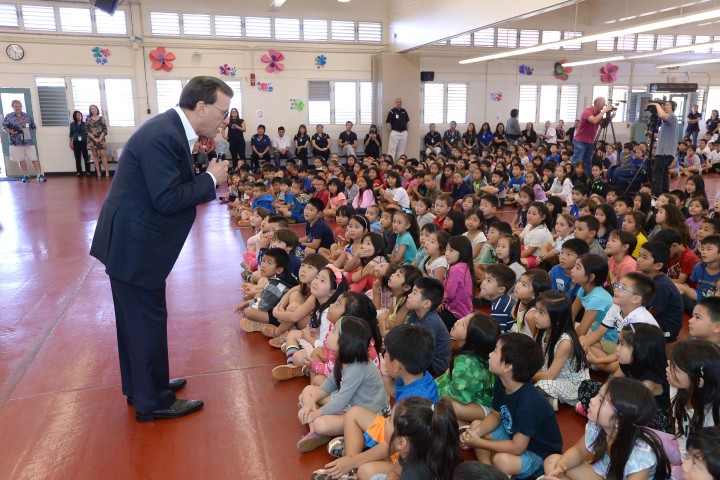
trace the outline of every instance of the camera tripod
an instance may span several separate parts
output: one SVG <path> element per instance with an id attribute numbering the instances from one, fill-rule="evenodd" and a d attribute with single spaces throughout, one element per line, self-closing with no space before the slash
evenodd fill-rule
<path id="1" fill-rule="evenodd" d="M 599 128 L 594 140 L 593 145 L 596 145 L 598 141 L 603 141 L 603 148 L 607 143 L 607 139 L 608 127 L 609 125 L 612 136 L 613 143 L 612 144 L 615 148 L 617 145 L 617 141 L 612 120 L 612 113 L 616 110 L 614 109 L 606 113 L 605 118 L 602 119 L 600 123 L 600 128 Z"/>

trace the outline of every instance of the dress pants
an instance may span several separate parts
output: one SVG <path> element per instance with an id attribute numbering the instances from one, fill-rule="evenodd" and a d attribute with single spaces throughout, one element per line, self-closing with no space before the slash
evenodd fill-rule
<path id="1" fill-rule="evenodd" d="M 152 290 L 143 289 L 111 277 L 110 280 L 114 304 L 123 395 L 133 396 L 136 411 L 142 413 L 170 407 L 176 400 L 174 393 L 168 388 L 169 378 L 169 369 L 167 335 L 167 315 L 165 286 Z"/>
<path id="2" fill-rule="evenodd" d="M 407 130 L 401 132 L 396 130 L 393 130 L 390 135 L 389 140 L 388 154 L 392 156 L 394 162 L 404 153 L 407 141 L 408 134 Z"/>

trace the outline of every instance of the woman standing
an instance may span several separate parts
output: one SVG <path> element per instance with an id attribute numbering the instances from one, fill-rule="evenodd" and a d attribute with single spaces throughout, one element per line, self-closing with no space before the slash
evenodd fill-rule
<path id="1" fill-rule="evenodd" d="M 309 143 L 310 139 L 307 133 L 307 129 L 306 125 L 302 124 L 299 127 L 298 131 L 294 138 L 295 147 L 296 151 L 295 154 L 301 161 L 303 166 L 307 166 L 308 156 L 308 151 Z"/>
<path id="2" fill-rule="evenodd" d="M 510 117 L 507 122 L 507 128 L 506 135 L 511 144 L 515 144 L 520 137 L 522 133 L 520 129 L 518 117 L 519 113 L 519 109 L 512 109 L 510 113 Z"/>
<path id="3" fill-rule="evenodd" d="M 382 143 L 381 138 L 378 134 L 376 125 L 372 124 L 370 127 L 368 134 L 366 134 L 364 145 L 364 151 L 367 157 L 371 157 L 377 159 L 379 156 Z"/>
<path id="4" fill-rule="evenodd" d="M 95 105 L 90 105 L 89 110 L 89 114 L 86 120 L 87 142 L 92 154 L 98 181 L 101 179 L 101 172 L 99 160 L 102 159 L 102 166 L 105 173 L 105 179 L 108 180 L 110 179 L 106 154 L 106 145 L 107 125 L 104 118 L 100 114 L 98 107 Z"/>
<path id="5" fill-rule="evenodd" d="M 712 110 L 710 118 L 706 122 L 706 133 L 711 133 L 712 137 L 711 141 L 716 141 L 716 136 L 718 132 L 718 127 L 720 124 L 720 119 L 718 115 L 718 110 Z"/>
<path id="6" fill-rule="evenodd" d="M 90 177 L 89 160 L 89 155 L 87 147 L 87 142 L 88 138 L 86 128 L 87 126 L 83 119 L 83 116 L 81 112 L 77 110 L 73 112 L 73 120 L 70 124 L 70 130 L 69 135 L 70 139 L 69 144 L 74 153 L 76 166 L 76 176 L 79 177 L 82 175 L 82 171 L 81 154 L 84 161 L 86 174 Z"/>
<path id="7" fill-rule="evenodd" d="M 236 171 L 238 164 L 238 159 L 245 161 L 245 153 L 246 145 L 244 137 L 244 132 L 246 132 L 246 124 L 244 120 L 240 118 L 238 110 L 232 107 L 228 124 L 223 130 L 222 135 L 224 139 L 228 141 L 231 154 L 232 164 L 232 171 Z"/>

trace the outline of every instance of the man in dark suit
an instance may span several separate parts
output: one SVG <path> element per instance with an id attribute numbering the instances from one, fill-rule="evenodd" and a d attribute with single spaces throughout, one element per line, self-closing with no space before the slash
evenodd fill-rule
<path id="1" fill-rule="evenodd" d="M 165 282 L 177 259 L 195 219 L 196 205 L 214 200 L 216 186 L 227 181 L 227 161 L 211 162 L 205 174 L 195 176 L 191 151 L 199 135 L 214 138 L 226 125 L 233 90 L 220 80 L 212 77 L 194 77 L 183 89 L 178 106 L 145 122 L 125 144 L 111 188 L 100 213 L 90 253 L 104 264 L 110 279 L 115 311 L 123 394 L 127 396 L 128 403 L 135 406 L 137 421 L 150 421 L 156 418 L 176 418 L 202 409 L 203 401 L 177 398 L 174 393 L 186 385 L 185 379 L 169 379 Z"/>

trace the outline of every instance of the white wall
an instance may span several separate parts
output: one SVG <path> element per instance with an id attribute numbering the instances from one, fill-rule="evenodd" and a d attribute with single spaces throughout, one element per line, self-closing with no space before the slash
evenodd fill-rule
<path id="1" fill-rule="evenodd" d="M 134 79 L 136 125 L 148 118 L 146 104 L 156 115 L 155 80 L 159 78 L 189 78 L 196 75 L 219 75 L 219 65 L 226 63 L 237 66 L 238 77 L 242 82 L 243 116 L 247 121 L 249 134 L 254 132 L 258 123 L 254 113 L 261 108 L 265 114 L 263 121 L 271 135 L 281 123 L 291 134 L 300 123 L 308 124 L 308 113 L 289 110 L 289 98 L 300 98 L 307 101 L 307 80 L 371 80 L 373 55 L 389 51 L 388 46 L 267 42 L 196 40 L 152 37 L 146 32 L 153 3 L 145 0 L 141 6 L 133 5 L 134 31 L 144 38 L 144 47 L 137 48 L 128 38 L 77 37 L 65 35 L 16 34 L 0 33 L 0 41 L 21 43 L 26 51 L 25 58 L 18 63 L 0 55 L 0 87 L 25 87 L 31 90 L 35 115 L 39 117 L 35 83 L 35 76 L 121 77 Z M 487 120 L 494 125 L 498 116 L 504 123 L 517 103 L 519 83 L 562 84 L 551 75 L 554 62 L 565 56 L 564 52 L 546 52 L 538 55 L 462 66 L 456 62 L 483 50 L 433 47 L 413 52 L 411 63 L 420 65 L 420 70 L 435 71 L 435 82 L 468 82 L 468 120 L 478 125 Z M 74 169 L 73 155 L 67 146 L 67 127 L 40 127 L 38 149 L 47 172 L 68 172 Z M 616 85 L 641 85 L 674 80 L 662 74 L 650 63 L 636 64 L 621 63 Z M 369 3 L 351 2 L 352 10 L 333 12 L 333 17 L 386 22 L 388 13 L 384 0 L 369 0 Z M 580 90 L 578 110 L 591 102 L 593 85 L 599 84 L 599 65 L 575 67 L 567 83 L 578 84 Z M 178 56 L 170 73 L 152 70 L 146 53 L 161 44 Z M 717 78 L 720 68 L 707 65 L 688 74 L 673 74 L 675 81 L 712 85 L 711 78 Z M 268 74 L 259 58 L 270 48 L 275 48 L 286 54 L 285 69 L 282 73 Z M 290 16 L 321 19 L 325 1 L 308 0 L 306 11 L 296 2 L 287 2 L 293 9 L 281 12 Z M 420 108 L 413 107 L 409 112 L 419 131 L 416 143 L 410 140 L 408 152 L 419 152 L 422 136 L 427 126 L 421 123 Z M 110 63 L 101 67 L 95 64 L 91 51 L 96 45 L 111 49 Z M 274 93 L 263 93 L 249 85 L 248 78 L 253 71 L 259 81 L 273 81 Z M 408 105 L 421 105 L 421 95 L 414 82 L 402 93 Z M 108 142 L 124 142 L 135 129 L 111 128 Z M 534 76 L 518 76 L 517 69 L 520 63 L 527 63 L 535 68 Z M 328 57 L 327 67 L 320 69 L 315 68 L 312 58 L 321 53 Z M 630 133 L 628 125 L 615 123 L 619 140 L 626 140 Z M 182 0 L 170 10 L 203 11 L 191 7 L 189 0 Z M 345 125 L 326 126 L 326 131 L 335 139 Z M 489 101 L 489 92 L 503 91 L 503 102 Z M 366 133 L 367 125 L 359 125 L 355 127 L 359 135 Z M 211 11 L 234 14 L 215 4 Z M 166 2 L 154 1 L 158 9 L 168 10 Z M 374 112 L 374 118 L 384 119 L 386 112 Z M 243 9 L 242 14 L 267 12 L 258 8 L 256 12 Z M 389 97 L 382 99 L 384 111 L 388 108 Z M 440 131 L 449 125 L 438 125 Z"/>

